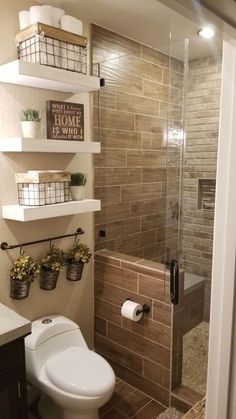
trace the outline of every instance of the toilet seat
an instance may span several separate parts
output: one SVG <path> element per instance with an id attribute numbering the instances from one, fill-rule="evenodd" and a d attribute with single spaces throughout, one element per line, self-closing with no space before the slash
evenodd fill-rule
<path id="1" fill-rule="evenodd" d="M 78 396 L 95 397 L 99 397 L 104 395 L 106 391 L 109 391 L 114 382 L 114 374 L 112 369 L 108 363 L 99 355 L 92 351 L 77 347 L 71 347 L 51 357 L 45 364 L 45 370 L 47 377 L 54 385 L 63 390 Z"/>

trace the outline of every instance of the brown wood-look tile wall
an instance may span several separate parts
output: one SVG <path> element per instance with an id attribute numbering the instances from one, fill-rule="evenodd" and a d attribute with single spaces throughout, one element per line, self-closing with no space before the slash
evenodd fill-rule
<path id="1" fill-rule="evenodd" d="M 201 58 L 190 61 L 189 66 L 187 98 L 186 129 L 186 146 L 184 160 L 183 193 L 183 221 L 182 230 L 183 234 L 182 243 L 183 260 L 182 265 L 186 271 L 206 278 L 205 291 L 205 308 L 204 319 L 209 322 L 211 282 L 212 250 L 213 246 L 214 212 L 214 208 L 204 209 L 198 209 L 199 179 L 209 179 L 214 180 L 216 176 L 219 122 L 221 77 L 222 58 L 220 54 L 207 57 Z"/>
<path id="2" fill-rule="evenodd" d="M 97 250 L 105 248 L 144 258 L 164 262 L 165 243 L 175 258 L 177 221 L 173 216 L 171 207 L 178 199 L 178 184 L 176 188 L 180 157 L 171 145 L 171 155 L 167 159 L 166 148 L 167 122 L 167 112 L 173 121 L 173 128 L 182 124 L 183 65 L 179 60 L 170 59 L 167 55 L 107 30 L 94 25 L 92 31 L 93 63 L 99 63 L 99 73 L 95 65 L 95 73 L 105 78 L 106 84 L 94 98 L 94 138 L 101 142 L 101 155 L 94 158 L 95 174 L 95 196 L 102 201 L 102 211 L 96 215 L 95 236 Z M 100 237 L 99 230 L 105 231 L 105 237 Z M 167 237 L 164 228 L 167 221 L 168 225 Z"/>
<path id="3" fill-rule="evenodd" d="M 169 406 L 170 394 L 171 339 L 171 317 L 173 313 L 169 295 L 166 295 L 166 288 L 165 284 L 169 284 L 169 274 L 164 272 L 164 265 L 155 262 L 143 260 L 137 257 L 125 255 L 107 250 L 97 251 L 95 258 L 95 350 L 109 360 L 114 368 L 117 376 L 154 398 L 165 406 Z M 144 315 L 139 322 L 134 322 L 121 316 L 121 306 L 127 298 L 142 304 L 146 303 L 150 306 L 151 312 Z"/>

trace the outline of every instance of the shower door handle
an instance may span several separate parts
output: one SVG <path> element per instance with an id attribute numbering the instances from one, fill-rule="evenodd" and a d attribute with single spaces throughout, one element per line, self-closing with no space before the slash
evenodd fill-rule
<path id="1" fill-rule="evenodd" d="M 170 264 L 170 296 L 172 304 L 177 305 L 179 300 L 179 268 L 178 261 L 176 260 L 172 260 Z"/>

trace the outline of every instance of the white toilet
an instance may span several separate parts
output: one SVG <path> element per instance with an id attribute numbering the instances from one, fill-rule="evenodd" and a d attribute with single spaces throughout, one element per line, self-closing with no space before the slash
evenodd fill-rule
<path id="1" fill-rule="evenodd" d="M 46 318 L 40 318 L 32 323 L 32 334 L 25 338 L 26 369 L 28 381 L 34 386 L 38 388 L 42 393 L 39 405 L 40 414 L 43 419 L 99 419 L 98 408 L 105 404 L 110 398 L 113 392 L 115 385 L 115 375 L 110 365 L 99 355 L 88 349 L 87 345 L 77 324 L 70 320 L 60 315 L 51 315 Z"/>

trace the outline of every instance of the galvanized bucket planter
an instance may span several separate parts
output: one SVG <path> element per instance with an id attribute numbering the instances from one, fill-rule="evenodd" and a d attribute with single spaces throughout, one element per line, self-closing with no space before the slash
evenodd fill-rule
<path id="1" fill-rule="evenodd" d="M 10 282 L 10 297 L 17 300 L 21 300 L 26 298 L 28 297 L 31 284 L 31 282 L 27 280 L 24 281 L 15 279 L 11 279 Z"/>
<path id="2" fill-rule="evenodd" d="M 41 268 L 39 281 L 40 285 L 40 288 L 46 290 L 52 290 L 56 288 L 57 282 L 59 275 L 59 273 L 61 272 L 57 271 L 48 270 Z"/>
<path id="3" fill-rule="evenodd" d="M 66 272 L 66 279 L 72 281 L 77 281 L 81 279 L 83 271 L 84 265 L 84 263 L 82 262 L 68 262 Z"/>

